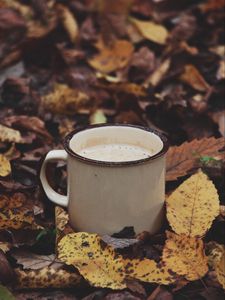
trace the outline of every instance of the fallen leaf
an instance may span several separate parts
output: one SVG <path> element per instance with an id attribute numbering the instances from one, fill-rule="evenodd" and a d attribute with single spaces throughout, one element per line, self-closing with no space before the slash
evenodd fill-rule
<path id="1" fill-rule="evenodd" d="M 118 93 L 125 93 L 137 96 L 138 97 L 143 97 L 147 96 L 147 94 L 146 90 L 143 86 L 133 83 L 128 82 L 120 83 L 114 82 L 116 83 L 103 84 L 99 84 L 96 86 L 102 88 Z M 108 82 L 109 80 L 109 76 L 106 78 Z"/>
<path id="2" fill-rule="evenodd" d="M 0 141 L 3 142 L 9 142 L 22 143 L 23 141 L 23 140 L 19 131 L 13 129 L 0 124 Z"/>
<path id="3" fill-rule="evenodd" d="M 123 40 L 116 40 L 111 46 L 107 45 L 105 45 L 103 41 L 99 40 L 96 46 L 100 52 L 92 58 L 88 60 L 89 64 L 95 69 L 103 73 L 110 73 L 117 70 L 121 69 L 127 66 L 130 60 L 133 53 L 133 46 L 129 41 Z"/>
<path id="4" fill-rule="evenodd" d="M 1 242 L 0 240 L 0 250 L 1 250 L 5 253 L 9 251 L 11 248 L 11 247 L 10 243 L 6 242 Z"/>
<path id="5" fill-rule="evenodd" d="M 82 276 L 86 279 L 94 286 L 101 287 L 105 287 L 113 289 L 122 289 L 126 287 L 126 284 L 124 283 L 125 275 L 122 256 L 116 254 L 113 249 L 109 246 L 101 247 L 101 240 L 99 236 L 95 234 L 90 234 L 82 232 L 77 233 L 73 233 L 67 235 L 61 239 L 58 245 L 58 255 L 59 259 L 69 265 L 75 266 L 79 271 Z"/>
<path id="6" fill-rule="evenodd" d="M 225 137 L 225 110 L 221 110 L 221 111 L 214 112 L 210 112 L 209 114 L 213 121 L 217 123 L 218 125 L 220 134 L 224 137 Z"/>
<path id="7" fill-rule="evenodd" d="M 200 4 L 200 7 L 202 11 L 206 12 L 214 10 L 218 10 L 218 9 L 220 10 L 224 8 L 225 4 L 224 0 L 208 0 L 207 2 Z"/>
<path id="8" fill-rule="evenodd" d="M 75 272 L 70 272 L 66 270 L 62 269 L 58 270 L 50 267 L 46 267 L 39 270 L 27 270 L 15 269 L 15 271 L 17 278 L 17 283 L 16 288 L 20 289 L 53 288 L 60 288 L 60 289 L 64 288 L 73 287 L 80 283 L 81 279 L 81 276 Z"/>
<path id="9" fill-rule="evenodd" d="M 218 264 L 217 265 L 215 271 L 216 269 L 216 274 L 219 282 L 222 286 L 225 291 L 225 250 L 223 250 L 223 254 Z"/>
<path id="10" fill-rule="evenodd" d="M 20 249 L 16 249 L 11 252 L 11 254 L 16 260 L 18 265 L 22 265 L 23 269 L 37 270 L 43 268 L 50 267 L 57 270 L 62 267 L 63 264 L 58 260 L 57 260 L 55 255 L 54 254 L 48 255 L 39 255 L 26 251 L 24 251 Z"/>
<path id="11" fill-rule="evenodd" d="M 11 228 L 15 229 L 26 228 L 39 229 L 42 227 L 38 225 L 37 225 L 34 219 L 34 215 L 32 202 L 28 200 L 26 196 L 24 194 L 20 193 L 15 193 L 10 197 L 2 195 L 0 197 L 0 209 L 1 207 L 0 216 L 0 229 L 7 229 Z"/>
<path id="12" fill-rule="evenodd" d="M 0 299 L 3 300 L 16 300 L 16 299 L 13 295 L 7 288 L 0 284 Z"/>
<path id="13" fill-rule="evenodd" d="M 160 82 L 169 69 L 171 64 L 171 59 L 167 59 L 163 61 L 156 69 L 145 81 L 143 85 L 146 88 L 148 88 L 150 84 L 151 85 L 154 87 L 156 87 Z"/>
<path id="14" fill-rule="evenodd" d="M 176 273 L 179 275 L 184 276 L 187 280 L 191 281 L 198 280 L 206 274 L 208 270 L 207 262 L 207 258 L 204 253 L 203 241 L 195 237 L 187 237 L 185 234 L 177 235 L 171 232 L 167 232 L 167 238 L 165 246 L 163 250 L 163 254 L 162 258 L 168 268 L 172 269 Z"/>
<path id="15" fill-rule="evenodd" d="M 65 29 L 69 37 L 71 42 L 74 43 L 76 40 L 78 36 L 79 30 L 77 21 L 72 13 L 66 6 L 59 4 L 57 7 L 57 8 L 59 12 L 59 18 L 61 19 L 63 26 Z"/>
<path id="16" fill-rule="evenodd" d="M 219 67 L 217 73 L 217 79 L 220 80 L 225 79 L 225 60 L 221 60 L 219 64 Z"/>
<path id="17" fill-rule="evenodd" d="M 167 154 L 166 180 L 169 181 L 175 180 L 180 177 L 187 175 L 190 171 L 196 164 L 196 160 L 202 156 L 206 156 L 205 155 L 218 158 L 223 158 L 225 152 L 218 152 L 225 146 L 225 142 L 224 138 L 217 139 L 213 137 L 208 138 L 204 138 L 200 140 L 196 139 L 190 142 L 186 142 L 179 146 L 170 147 L 170 148 Z"/>
<path id="18" fill-rule="evenodd" d="M 206 252 L 208 259 L 208 264 L 211 268 L 215 269 L 218 264 L 223 256 L 224 246 L 219 244 L 214 241 L 210 241 L 210 242 L 206 244 Z"/>
<path id="19" fill-rule="evenodd" d="M 89 100 L 89 96 L 86 94 L 75 89 L 73 89 L 68 86 L 64 84 L 55 84 L 53 92 L 42 97 L 42 103 L 45 109 L 50 111 L 54 113 L 63 114 L 73 115 L 74 114 L 81 108 L 85 107 L 86 105 L 90 103 Z"/>
<path id="20" fill-rule="evenodd" d="M 146 258 L 142 259 L 126 259 L 124 260 L 125 268 L 126 273 L 128 277 L 134 278 L 142 281 L 151 283 L 166 284 L 164 285 L 170 284 L 176 281 L 177 277 L 177 275 L 172 271 L 170 271 L 174 269 L 169 270 L 165 264 L 161 263 L 157 263 L 153 260 L 152 260 Z"/>
<path id="21" fill-rule="evenodd" d="M 106 235 L 105 235 L 101 237 L 104 242 L 110 246 L 115 249 L 121 249 L 129 247 L 139 242 L 138 241 L 137 239 L 130 239 L 120 238 L 116 238 Z"/>
<path id="22" fill-rule="evenodd" d="M 70 233 L 74 232 L 72 228 L 70 227 L 69 222 L 69 216 L 65 209 L 61 208 L 63 207 L 56 206 L 55 209 L 55 216 L 56 234 L 56 244 L 58 244 L 59 240 L 64 236 L 69 233 Z"/>
<path id="23" fill-rule="evenodd" d="M 4 177 L 10 174 L 11 172 L 11 166 L 9 161 L 5 155 L 0 154 L 0 176 Z"/>
<path id="24" fill-rule="evenodd" d="M 186 65 L 185 68 L 184 72 L 180 77 L 180 79 L 184 82 L 188 84 L 193 88 L 199 91 L 203 92 L 207 92 L 211 88 L 209 84 L 208 84 L 194 65 Z"/>
<path id="25" fill-rule="evenodd" d="M 101 109 L 97 109 L 94 113 L 90 115 L 90 124 L 97 124 L 106 123 L 107 121 L 107 119 L 104 113 Z"/>
<path id="26" fill-rule="evenodd" d="M 185 181 L 170 195 L 166 201 L 167 209 L 167 218 L 173 230 L 178 234 L 184 234 L 188 236 L 203 236 L 209 228 L 210 228 L 215 217 L 219 215 L 219 197 L 216 189 L 214 185 L 203 172 L 199 172 L 193 175 Z"/>
<path id="27" fill-rule="evenodd" d="M 135 25 L 143 37 L 149 40 L 159 44 L 164 45 L 165 44 L 168 37 L 168 33 L 167 29 L 163 26 L 150 21 L 141 21 L 137 19 L 133 18 L 130 18 L 131 22 Z"/>

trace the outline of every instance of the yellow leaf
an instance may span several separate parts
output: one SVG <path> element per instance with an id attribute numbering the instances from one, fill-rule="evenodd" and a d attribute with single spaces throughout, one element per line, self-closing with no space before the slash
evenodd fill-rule
<path id="1" fill-rule="evenodd" d="M 47 110 L 49 110 L 54 113 L 64 114 L 71 115 L 75 113 L 81 108 L 85 107 L 89 102 L 89 96 L 86 94 L 75 89 L 73 89 L 68 86 L 64 84 L 56 84 L 52 93 L 49 94 L 42 97 L 42 102 L 44 106 Z"/>
<path id="2" fill-rule="evenodd" d="M 9 142 L 22 143 L 23 141 L 20 132 L 16 130 L 10 128 L 2 125 L 0 123 L 0 141 L 3 142 Z"/>
<path id="3" fill-rule="evenodd" d="M 222 286 L 225 291 L 225 250 L 223 250 L 223 254 L 219 262 L 216 267 L 216 272 L 218 280 Z"/>
<path id="4" fill-rule="evenodd" d="M 167 201 L 167 217 L 170 224 L 173 230 L 178 234 L 185 234 L 189 236 L 203 236 L 207 230 L 211 227 L 212 222 L 219 213 L 219 197 L 216 189 L 214 185 L 203 172 L 199 172 L 192 176 L 185 181 L 168 197 Z"/>
<path id="5" fill-rule="evenodd" d="M 59 12 L 59 16 L 66 31 L 69 37 L 71 42 L 75 42 L 77 38 L 79 30 L 77 21 L 76 21 L 75 17 L 72 13 L 66 6 L 62 5 L 58 5 L 57 7 Z"/>
<path id="6" fill-rule="evenodd" d="M 168 33 L 167 29 L 163 26 L 150 21 L 141 21 L 134 18 L 131 18 L 131 22 L 135 25 L 140 32 L 143 37 L 156 43 L 164 45 L 165 44 L 168 37 Z"/>
<path id="7" fill-rule="evenodd" d="M 24 194 L 20 193 L 16 193 L 10 197 L 2 195 L 0 197 L 0 230 L 3 229 L 7 229 L 11 228 L 16 229 L 25 228 L 38 229 L 42 228 L 42 227 L 36 224 L 34 218 L 33 206 L 32 202 L 28 200 Z"/>
<path id="8" fill-rule="evenodd" d="M 128 259 L 124 260 L 125 265 L 125 269 L 127 276 L 146 282 L 162 284 L 166 285 L 175 282 L 177 278 L 176 274 L 172 271 L 168 269 L 166 265 L 162 263 L 157 264 L 154 260 L 150 260 L 150 259 L 145 258 L 141 260 L 139 259 L 134 259 L 130 260 Z"/>
<path id="9" fill-rule="evenodd" d="M 56 234 L 56 242 L 58 245 L 59 240 L 64 236 L 69 233 L 73 232 L 73 229 L 70 227 L 69 222 L 69 216 L 65 209 L 61 208 L 63 207 L 56 206 L 55 209 L 55 216 Z"/>
<path id="10" fill-rule="evenodd" d="M 0 176 L 4 177 L 10 174 L 11 172 L 11 166 L 9 161 L 6 156 L 3 156 L 5 155 L 0 154 Z"/>
<path id="11" fill-rule="evenodd" d="M 27 270 L 15 269 L 15 271 L 17 279 L 17 285 L 16 287 L 20 289 L 24 289 L 49 288 L 66 288 L 71 287 L 81 282 L 81 276 L 76 272 L 72 273 L 66 270 L 62 269 L 55 269 L 51 267 L 47 267 L 37 270 Z"/>
<path id="12" fill-rule="evenodd" d="M 219 262 L 223 254 L 223 252 L 224 246 L 217 243 L 213 241 L 210 241 L 210 242 L 206 244 L 206 251 L 208 259 L 208 264 L 211 268 L 215 269 L 216 266 Z"/>
<path id="13" fill-rule="evenodd" d="M 59 258 L 68 265 L 72 265 L 76 267 L 84 278 L 88 280 L 93 286 L 101 287 L 105 287 L 113 289 L 121 289 L 126 288 L 126 284 L 124 283 L 125 275 L 124 269 L 123 260 L 121 256 L 116 254 L 113 249 L 109 246 L 102 246 L 102 242 L 99 236 L 95 234 L 90 234 L 82 232 L 77 233 L 69 234 L 62 238 L 58 245 L 58 254 Z"/>
<path id="14" fill-rule="evenodd" d="M 180 79 L 184 82 L 188 84 L 193 88 L 199 91 L 206 92 L 210 89 L 210 85 L 208 84 L 194 65 L 187 65 L 186 64 L 184 73 L 181 75 Z"/>
<path id="15" fill-rule="evenodd" d="M 148 88 L 149 85 L 153 85 L 151 86 L 156 87 L 160 82 L 169 69 L 171 64 L 171 59 L 165 59 L 154 72 L 145 80 L 144 85 L 145 88 Z"/>
<path id="16" fill-rule="evenodd" d="M 117 40 L 111 45 L 105 45 L 103 41 L 101 40 L 100 39 L 96 46 L 99 50 L 100 52 L 88 61 L 91 66 L 97 70 L 103 73 L 109 73 L 123 68 L 127 66 L 133 52 L 133 46 L 129 41 L 123 40 Z"/>
<path id="17" fill-rule="evenodd" d="M 197 238 L 193 237 L 188 237 L 184 235 L 177 235 L 171 232 L 167 232 L 167 240 L 163 252 L 162 258 L 168 268 L 172 269 L 176 273 L 179 275 L 185 276 L 186 279 L 190 281 L 198 280 L 206 274 L 208 270 L 207 262 L 207 258 L 204 253 L 203 245 L 203 241 Z"/>

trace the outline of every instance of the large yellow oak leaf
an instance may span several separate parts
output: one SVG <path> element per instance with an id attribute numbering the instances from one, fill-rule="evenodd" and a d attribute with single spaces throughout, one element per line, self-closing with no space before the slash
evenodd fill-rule
<path id="1" fill-rule="evenodd" d="M 170 147 L 167 155 L 166 178 L 167 181 L 171 181 L 188 174 L 193 167 L 195 167 L 197 159 L 202 156 L 208 156 L 215 157 L 219 159 L 224 158 L 224 152 L 219 152 L 225 145 L 225 140 L 223 137 L 218 139 L 212 137 L 209 138 L 204 138 L 200 140 L 196 139 L 190 142 L 186 142 L 179 146 Z"/>
<path id="2" fill-rule="evenodd" d="M 137 19 L 133 18 L 131 18 L 131 22 L 135 25 L 143 37 L 147 39 L 156 43 L 164 45 L 165 44 L 169 34 L 168 33 L 167 29 L 163 26 L 155 23 L 151 21 L 141 21 Z"/>
<path id="3" fill-rule="evenodd" d="M 222 286 L 225 291 L 225 249 L 223 249 L 223 254 L 219 262 L 216 266 L 215 271 L 216 269 L 216 273 L 218 280 Z"/>
<path id="4" fill-rule="evenodd" d="M 46 267 L 41 269 L 35 270 L 26 270 L 18 269 L 20 268 L 15 269 L 17 280 L 16 288 L 22 289 L 26 289 L 47 288 L 65 288 L 72 287 L 80 283 L 81 279 L 82 279 L 80 275 L 76 272 L 69 272 L 66 270 L 62 268 L 63 269 L 55 269 L 51 267 Z"/>
<path id="5" fill-rule="evenodd" d="M 125 275 L 123 260 L 121 256 L 115 253 L 113 249 L 109 246 L 103 245 L 103 244 L 99 236 L 95 234 L 91 234 L 80 232 L 76 233 L 69 234 L 61 239 L 58 245 L 58 255 L 59 259 L 69 265 L 73 265 L 79 270 L 80 274 L 94 286 L 100 287 L 104 287 L 114 289 L 121 289 L 126 288 L 126 284 L 124 283 Z"/>
<path id="6" fill-rule="evenodd" d="M 108 45 L 104 44 L 103 40 L 101 38 L 96 45 L 96 46 L 100 52 L 88 61 L 91 66 L 95 69 L 103 73 L 110 73 L 117 70 L 121 69 L 127 66 L 130 60 L 134 50 L 133 46 L 129 41 L 123 40 L 118 40 L 114 41 L 112 45 Z"/>
<path id="7" fill-rule="evenodd" d="M 185 235 L 177 235 L 171 232 L 167 232 L 167 238 L 165 246 L 163 252 L 162 258 L 168 268 L 172 269 L 173 271 L 179 275 L 184 276 L 187 280 L 192 281 L 197 280 L 203 277 L 208 271 L 207 258 L 205 255 L 203 245 L 203 241 L 195 237 L 189 237 Z"/>
<path id="8" fill-rule="evenodd" d="M 163 284 L 167 285 L 175 282 L 178 276 L 171 270 L 173 269 L 168 269 L 166 265 L 163 262 L 157 263 L 153 260 L 152 260 L 145 258 L 143 259 L 131 259 L 133 260 L 128 259 L 124 260 L 125 268 L 125 269 L 127 276 L 133 278 L 146 282 L 154 283 Z"/>
<path id="9" fill-rule="evenodd" d="M 4 177 L 10 174 L 11 172 L 11 166 L 9 161 L 6 156 L 3 156 L 5 155 L 0 154 L 0 176 Z"/>
<path id="10" fill-rule="evenodd" d="M 173 230 L 178 234 L 184 234 L 188 236 L 203 236 L 206 232 L 211 226 L 214 219 L 219 213 L 219 197 L 216 189 L 214 185 L 203 172 L 199 172 L 193 175 L 185 181 L 170 195 L 166 201 L 167 207 L 167 218 Z"/>
<path id="11" fill-rule="evenodd" d="M 0 197 L 0 230 L 3 229 L 10 229 L 8 228 L 15 229 L 27 228 L 34 229 L 41 229 L 42 227 L 37 224 L 36 223 L 34 219 L 33 205 L 31 201 L 28 200 L 24 194 L 20 193 L 16 193 L 10 197 L 2 195 Z"/>

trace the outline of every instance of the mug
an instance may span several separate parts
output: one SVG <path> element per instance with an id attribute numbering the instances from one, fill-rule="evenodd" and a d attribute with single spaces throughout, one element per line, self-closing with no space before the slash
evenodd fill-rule
<path id="1" fill-rule="evenodd" d="M 147 231 L 153 234 L 159 230 L 163 222 L 164 218 L 165 182 L 165 158 L 168 147 L 168 143 L 166 137 L 155 130 L 139 126 L 120 124 L 98 124 L 75 130 L 66 136 L 63 142 L 64 150 L 53 150 L 48 153 L 41 168 L 40 177 L 44 190 L 48 198 L 54 203 L 68 208 L 69 218 L 70 224 L 75 230 L 101 234 L 112 234 L 121 230 L 127 226 L 133 226 L 136 233 Z M 77 152 L 82 149 L 93 146 L 106 144 L 125 144 L 132 145 L 154 150 L 154 155 L 140 160 L 116 162 L 100 161 L 80 156 Z M 48 183 L 46 176 L 46 166 L 49 161 L 65 160 L 67 164 L 68 183 L 67 196 L 62 195 L 54 191 Z"/>

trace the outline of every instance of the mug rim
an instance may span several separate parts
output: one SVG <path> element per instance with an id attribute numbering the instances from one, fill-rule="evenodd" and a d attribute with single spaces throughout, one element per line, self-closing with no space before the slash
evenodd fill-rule
<path id="1" fill-rule="evenodd" d="M 137 165 L 149 162 L 154 160 L 162 156 L 167 152 L 169 148 L 169 144 L 168 140 L 166 136 L 160 132 L 154 129 L 147 127 L 136 125 L 129 124 L 111 123 L 102 123 L 100 124 L 82 126 L 72 131 L 63 138 L 62 143 L 67 153 L 73 157 L 85 163 L 92 164 L 100 166 L 116 167 L 131 166 Z M 105 127 L 127 127 L 139 129 L 149 132 L 153 133 L 158 136 L 161 140 L 163 144 L 163 146 L 161 150 L 152 156 L 143 159 L 131 161 L 113 162 L 96 160 L 84 157 L 80 155 L 73 151 L 70 147 L 70 141 L 74 135 L 82 131 L 83 131 L 96 128 Z"/>

